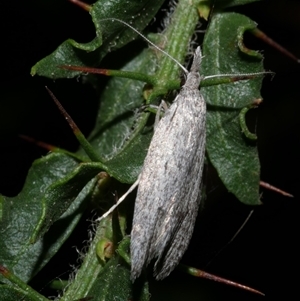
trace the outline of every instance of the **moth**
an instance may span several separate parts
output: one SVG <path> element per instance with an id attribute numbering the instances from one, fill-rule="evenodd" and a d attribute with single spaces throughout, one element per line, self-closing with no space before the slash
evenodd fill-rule
<path id="1" fill-rule="evenodd" d="M 192 64 L 185 83 L 173 103 L 159 122 L 155 129 L 139 179 L 139 183 L 134 211 L 133 224 L 131 234 L 131 277 L 133 281 L 140 275 L 144 267 L 148 265 L 152 259 L 156 258 L 154 269 L 154 276 L 158 279 L 164 279 L 177 266 L 187 248 L 192 235 L 201 197 L 201 184 L 205 153 L 206 129 L 206 104 L 199 90 L 201 78 L 199 72 L 201 57 L 201 51 L 199 46 L 195 52 Z"/>
<path id="2" fill-rule="evenodd" d="M 163 53 L 180 66 L 187 75 L 186 81 L 172 104 L 161 119 L 155 129 L 144 163 L 142 170 L 136 181 L 122 197 L 107 212 L 97 219 L 99 221 L 106 217 L 138 186 L 131 233 L 131 277 L 132 281 L 139 277 L 143 269 L 155 258 L 154 275 L 158 280 L 167 277 L 178 264 L 187 248 L 192 235 L 199 207 L 201 194 L 201 184 L 205 155 L 206 127 L 206 103 L 199 90 L 201 78 L 199 71 L 201 60 L 201 51 L 200 46 L 196 49 L 191 67 L 189 72 L 175 59 L 148 39 L 128 23 L 116 18 L 106 18 L 101 21 L 117 21 L 129 27 L 154 47 Z"/>
<path id="3" fill-rule="evenodd" d="M 154 275 L 158 280 L 167 277 L 178 264 L 186 250 L 191 238 L 201 199 L 201 185 L 205 154 L 206 132 L 206 103 L 199 89 L 201 79 L 199 71 L 201 60 L 201 47 L 196 48 L 192 65 L 189 72 L 175 59 L 140 33 L 130 25 L 121 20 L 113 18 L 107 18 L 102 21 L 115 21 L 123 23 L 145 39 L 150 44 L 179 65 L 187 75 L 186 81 L 173 103 L 159 122 L 154 132 L 141 173 L 136 181 L 122 197 L 103 215 L 98 220 L 105 218 L 138 186 L 131 235 L 131 276 L 132 282 L 141 275 L 142 270 L 155 258 Z M 259 72 L 246 74 L 234 74 L 242 79 L 264 74 L 269 72 Z M 232 74 L 219 74 L 205 77 L 209 78 L 227 76 Z"/>

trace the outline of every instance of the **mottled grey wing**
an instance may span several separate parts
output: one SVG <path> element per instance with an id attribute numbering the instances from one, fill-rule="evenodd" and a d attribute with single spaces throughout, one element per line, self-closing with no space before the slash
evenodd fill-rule
<path id="1" fill-rule="evenodd" d="M 188 245 L 191 235 L 198 209 L 201 179 L 204 160 L 205 140 L 205 120 L 206 110 L 205 103 L 198 90 L 188 91 L 183 89 L 159 123 L 151 142 L 141 175 L 139 187 L 136 199 L 131 240 L 132 278 L 134 279 L 139 276 L 144 266 L 148 264 L 154 257 L 159 257 L 156 266 L 156 273 L 160 279 L 167 276 L 177 265 Z"/>

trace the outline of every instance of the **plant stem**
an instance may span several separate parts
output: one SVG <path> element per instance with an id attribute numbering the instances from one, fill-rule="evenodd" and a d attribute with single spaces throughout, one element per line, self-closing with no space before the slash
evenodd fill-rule
<path id="1" fill-rule="evenodd" d="M 181 63 L 183 63 L 189 48 L 189 44 L 199 19 L 199 15 L 197 10 L 197 6 L 201 1 L 180 0 L 178 3 L 167 28 L 163 33 L 161 40 L 161 42 L 167 41 L 164 50 Z M 168 83 L 173 81 L 178 80 L 178 72 L 180 67 L 167 57 L 163 56 L 159 64 L 160 67 L 156 74 L 158 85 L 154 87 L 150 100 L 167 92 L 170 88 Z"/>

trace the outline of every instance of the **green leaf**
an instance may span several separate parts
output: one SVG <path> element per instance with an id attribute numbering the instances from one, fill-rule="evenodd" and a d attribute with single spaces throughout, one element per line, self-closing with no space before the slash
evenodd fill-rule
<path id="1" fill-rule="evenodd" d="M 256 145 L 245 137 L 241 130 L 239 119 L 239 115 L 241 108 L 253 104 L 255 100 L 261 98 L 259 93 L 262 81 L 262 76 L 254 79 L 209 87 L 204 87 L 201 91 L 208 105 L 207 120 L 207 150 L 210 160 L 217 170 L 218 174 L 228 190 L 234 194 L 242 203 L 254 205 L 260 204 L 259 193 L 260 167 Z M 214 16 L 205 37 L 203 51 L 204 57 L 200 72 L 204 75 L 229 74 L 235 74 L 259 72 L 263 72 L 262 57 L 258 52 L 252 51 L 244 47 L 243 42 L 243 33 L 248 29 L 256 28 L 255 22 L 242 15 L 234 13 L 222 13 Z"/>
<path id="2" fill-rule="evenodd" d="M 133 183 L 136 179 L 142 167 L 152 135 L 152 128 L 145 127 L 150 113 L 139 112 L 135 113 L 132 111 L 139 109 L 144 102 L 142 95 L 144 85 L 138 81 L 114 78 L 110 80 L 105 91 L 101 96 L 101 106 L 99 110 L 96 126 L 90 137 L 91 143 L 96 150 L 111 157 L 112 158 L 104 163 L 108 168 L 107 172 L 121 182 L 129 183 Z M 160 55 L 155 61 L 152 49 L 149 49 L 142 52 L 124 66 L 123 70 L 152 74 L 159 64 L 160 68 L 154 74 L 157 84 L 153 86 L 151 94 L 148 98 L 152 100 L 159 96 L 163 98 L 169 87 L 170 79 L 177 79 L 177 84 L 179 84 L 178 77 L 178 71 L 179 67 L 169 58 L 164 55 Z M 173 16 L 174 20 L 182 20 L 182 22 L 173 22 L 171 27 L 164 34 L 164 39 L 172 38 L 174 43 L 167 44 L 165 49 L 169 54 L 173 55 L 178 59 L 183 61 L 186 51 L 186 47 L 197 23 L 198 19 L 197 10 L 192 6 L 187 6 L 185 2 L 181 2 L 177 4 L 177 9 Z M 179 25 L 184 21 L 185 27 Z M 172 80 L 170 86 L 174 85 Z M 174 36 L 174 31 L 178 34 Z"/>
<path id="3" fill-rule="evenodd" d="M 94 149 L 106 157 L 105 163 L 108 173 L 115 178 L 124 183 L 131 183 L 135 181 L 140 171 L 153 133 L 152 129 L 144 128 L 150 114 L 140 110 L 145 101 L 142 94 L 144 84 L 135 80 L 131 80 L 122 78 L 111 78 L 104 91 L 100 97 L 101 101 L 101 105 L 99 109 L 95 127 L 90 136 L 89 139 Z M 152 50 L 145 49 L 121 69 L 123 70 L 141 72 L 145 72 L 153 73 L 155 66 Z"/>
<path id="4" fill-rule="evenodd" d="M 25 282 L 31 279 L 49 260 L 57 251 L 62 244 L 68 237 L 77 223 L 84 209 L 83 205 L 85 198 L 89 192 L 89 189 L 81 191 L 84 186 L 88 183 L 99 170 L 99 166 L 93 167 L 82 165 L 78 167 L 78 162 L 68 156 L 56 153 L 53 153 L 43 158 L 35 161 L 29 172 L 24 186 L 22 191 L 18 196 L 11 198 L 2 196 L 1 201 L 3 208 L 3 218 L 1 222 L 0 243 L 0 262 Z M 50 231 L 42 238 L 41 237 L 56 220 L 56 223 L 52 226 Z M 74 173 L 70 173 L 73 169 Z"/>
<path id="5" fill-rule="evenodd" d="M 79 72 L 71 72 L 58 67 L 62 65 L 89 66 L 96 66 L 108 52 L 118 49 L 134 39 L 137 34 L 129 28 L 118 22 L 113 22 L 110 20 L 102 21 L 102 19 L 109 18 L 117 18 L 128 23 L 139 31 L 143 30 L 154 16 L 164 1 L 162 0 L 142 1 L 138 0 L 127 1 L 123 0 L 99 0 L 93 4 L 90 12 L 96 31 L 96 36 L 91 42 L 84 44 L 79 43 L 71 39 L 69 39 L 62 44 L 51 54 L 43 59 L 34 66 L 31 71 L 32 76 L 36 74 L 54 79 L 61 78 L 71 78 L 81 73 Z"/>
<path id="6" fill-rule="evenodd" d="M 37 228 L 34 234 L 33 241 L 38 237 L 44 234 L 52 224 L 55 221 L 62 215 L 73 202 L 77 197 L 86 184 L 95 176 L 104 169 L 103 164 L 99 163 L 81 163 L 65 177 L 49 186 L 46 191 L 44 196 L 43 201 L 46 205 L 43 214 L 45 219 L 39 223 L 39 228 Z"/>
<path id="7" fill-rule="evenodd" d="M 1 197 L 0 208 L 2 215 L 0 238 L 0 262 L 24 281 L 28 281 L 45 265 L 71 233 L 80 218 L 94 186 L 96 173 L 103 170 L 121 182 L 128 183 L 134 182 L 140 172 L 153 131 L 148 112 L 136 111 L 144 104 L 143 89 L 145 84 L 132 80 L 112 78 L 109 82 L 106 89 L 100 97 L 101 102 L 95 127 L 89 138 L 93 147 L 104 158 L 103 162 L 81 163 L 64 154 L 51 154 L 35 162 L 29 173 L 23 191 L 15 198 Z M 247 204 L 259 204 L 258 186 L 260 172 L 256 146 L 242 134 L 239 122 L 239 111 L 259 97 L 261 78 L 201 89 L 208 106 L 207 119 L 207 151 L 210 159 L 228 190 L 235 194 L 239 200 Z M 111 48 L 120 48 L 136 36 L 134 32 L 121 24 L 109 21 L 101 22 L 103 18 L 114 17 L 126 21 L 139 30 L 144 29 L 163 1 L 96 1 L 90 12 L 96 29 L 96 38 L 88 44 L 80 44 L 72 40 L 65 41 L 55 52 L 39 62 L 32 69 L 32 74 L 38 74 L 52 78 L 73 77 L 79 73 L 59 69 L 58 66 L 67 64 L 87 66 L 98 64 Z M 260 54 L 247 49 L 242 44 L 244 30 L 255 28 L 255 23 L 246 17 L 232 13 L 216 14 L 211 21 L 203 46 L 204 56 L 200 74 L 209 75 L 229 73 L 263 72 Z M 130 299 L 133 293 L 129 267 L 117 253 L 106 263 L 96 257 L 95 244 L 100 238 L 115 241 L 116 231 L 108 219 L 100 224 L 94 240 L 90 245 L 83 263 L 62 299 L 67 301 L 89 296 L 96 300 Z M 182 61 L 198 18 L 196 8 L 189 6 L 183 1 L 179 1 L 174 14 L 174 22 L 170 22 L 162 40 L 168 41 L 165 49 L 172 55 Z M 170 87 L 167 82 L 179 76 L 178 67 L 169 70 L 164 63 L 175 66 L 173 62 L 163 56 L 154 61 L 153 51 L 148 49 L 141 52 L 124 65 L 123 69 L 152 74 L 158 65 L 156 92 L 151 101 L 158 96 L 163 96 Z M 222 1 L 228 6 L 253 2 L 254 1 Z M 149 300 L 148 290 L 145 284 L 141 299 Z M 121 232 L 125 233 L 125 223 L 122 223 Z M 8 286 L 2 285 L 1 292 L 6 290 Z M 133 23 L 128 22 L 133 15 Z"/>

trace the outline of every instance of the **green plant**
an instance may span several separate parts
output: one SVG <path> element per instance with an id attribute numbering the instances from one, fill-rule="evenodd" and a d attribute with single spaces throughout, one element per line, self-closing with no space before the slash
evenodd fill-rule
<path id="1" fill-rule="evenodd" d="M 161 54 L 155 54 L 151 49 L 144 49 L 127 61 L 122 61 L 124 70 L 147 74 L 151 89 L 134 79 L 122 79 L 114 78 L 109 81 L 106 91 L 100 97 L 101 104 L 95 126 L 89 138 L 91 145 L 90 158 L 81 150 L 74 154 L 62 151 L 54 153 L 36 161 L 31 168 L 22 192 L 15 198 L 2 197 L 3 211 L 1 242 L 1 263 L 23 281 L 27 282 L 42 269 L 68 237 L 75 227 L 91 199 L 95 200 L 95 189 L 101 192 L 106 189 L 97 183 L 97 175 L 103 171 L 121 183 L 133 183 L 139 173 L 152 135 L 152 125 L 149 120 L 151 114 L 146 111 L 139 111 L 136 115 L 132 111 L 146 104 L 155 103 L 169 91 L 180 87 L 178 66 Z M 241 132 L 240 115 L 241 110 L 254 104 L 260 97 L 259 93 L 262 77 L 246 81 L 211 86 L 203 81 L 201 90 L 208 104 L 207 138 L 207 151 L 210 161 L 214 166 L 227 189 L 233 193 L 242 203 L 254 205 L 260 204 L 259 191 L 260 170 L 256 144 Z M 83 45 L 70 40 L 65 42 L 51 55 L 34 66 L 31 73 L 56 79 L 77 76 L 79 72 L 71 72 L 58 67 L 62 65 L 91 66 L 100 64 L 101 59 L 113 48 L 120 48 L 134 38 L 137 34 L 117 23 L 101 22 L 102 18 L 113 17 L 126 21 L 135 15 L 132 25 L 140 31 L 145 28 L 161 6 L 162 1 L 143 2 L 133 1 L 124 6 L 123 1 L 114 2 L 115 6 L 109 6 L 110 10 L 103 10 L 108 1 L 97 1 L 90 10 L 96 29 L 97 37 L 91 42 Z M 95 239 L 90 245 L 83 264 L 79 270 L 76 278 L 63 295 L 62 300 L 75 300 L 87 295 L 97 298 L 104 295 L 108 298 L 118 297 L 124 299 L 132 295 L 132 285 L 129 279 L 130 266 L 123 261 L 127 250 L 126 225 L 124 219 L 119 220 L 115 217 L 112 221 L 109 217 L 97 227 Z M 245 31 L 255 29 L 256 24 L 245 16 L 233 13 L 215 13 L 212 19 L 203 44 L 204 59 L 201 68 L 201 74 L 206 75 L 263 72 L 261 55 L 246 48 L 243 44 L 243 35 Z M 150 37 L 174 57 L 182 62 L 186 56 L 187 45 L 192 37 L 198 20 L 197 5 L 202 13 L 208 6 L 207 1 L 195 1 L 194 6 L 189 6 L 190 1 L 179 1 L 174 14 L 163 35 L 157 34 Z M 13 279 L 18 285 L 13 286 L 3 279 L 2 291 L 8 300 L 17 294 L 26 300 L 41 300 L 46 299 L 30 290 L 17 279 Z M 118 248 L 118 253 L 106 262 L 107 247 L 112 245 L 113 249 Z M 249 1 L 219 1 L 226 7 L 253 2 Z M 140 298 L 148 298 L 147 285 L 145 281 Z M 94 254 L 100 240 L 100 260 Z M 143 8 L 148 16 L 137 14 Z M 123 238 L 125 240 L 121 248 L 117 245 Z M 146 79 L 140 75 L 135 75 L 137 79 Z M 18 236 L 14 235 L 15 231 L 19 232 Z M 157 64 L 161 68 L 156 71 Z M 53 242 L 52 237 L 58 238 Z"/>

